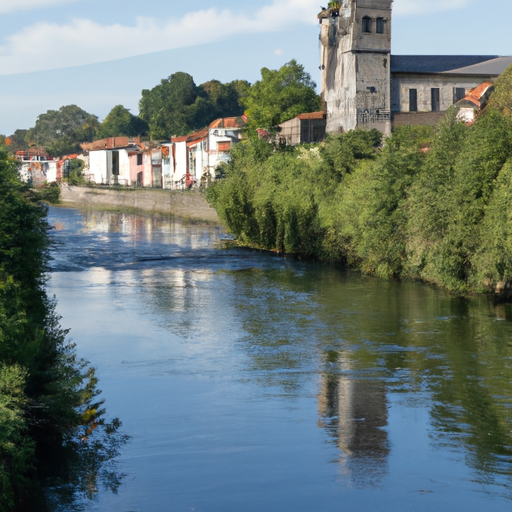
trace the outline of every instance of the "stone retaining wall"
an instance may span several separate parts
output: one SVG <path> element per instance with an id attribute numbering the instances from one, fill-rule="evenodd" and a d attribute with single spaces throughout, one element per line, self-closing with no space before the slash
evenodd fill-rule
<path id="1" fill-rule="evenodd" d="M 63 184 L 61 188 L 61 200 L 64 205 L 89 206 L 115 208 L 137 209 L 142 211 L 155 212 L 173 215 L 178 217 L 211 222 L 220 222 L 216 211 L 210 207 L 200 192 L 196 191 L 137 190 L 119 190 L 83 187 L 70 186 Z"/>

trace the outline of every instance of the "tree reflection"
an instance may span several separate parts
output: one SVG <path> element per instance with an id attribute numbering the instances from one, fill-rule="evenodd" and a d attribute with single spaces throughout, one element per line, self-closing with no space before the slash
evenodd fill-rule
<path id="1" fill-rule="evenodd" d="M 108 423 L 100 419 L 93 429 L 90 424 L 82 426 L 75 436 L 66 443 L 60 452 L 53 451 L 46 459 L 48 463 L 43 470 L 47 476 L 47 491 L 45 500 L 48 505 L 48 510 L 57 511 L 79 511 L 89 509 L 90 501 L 96 497 L 101 487 L 116 494 L 125 475 L 119 471 L 117 458 L 123 445 L 129 440 L 129 436 L 123 435 L 120 431 L 121 423 L 116 419 Z"/>
<path id="2" fill-rule="evenodd" d="M 282 385 L 298 394 L 306 375 L 317 371 L 320 375 L 318 406 L 321 425 L 340 449 L 342 462 L 356 484 L 370 485 L 386 471 L 386 460 L 390 452 L 387 436 L 387 396 L 391 393 L 429 393 L 431 401 L 421 405 L 429 407 L 434 431 L 431 442 L 435 445 L 465 450 L 467 464 L 487 476 L 512 474 L 512 343 L 512 328 L 510 306 L 494 305 L 486 298 L 459 299 L 434 289 L 412 283 L 384 282 L 347 274 L 332 268 L 320 268 L 311 265 L 308 271 L 294 269 L 262 271 L 246 273 L 234 272 L 236 296 L 232 299 L 247 334 L 244 342 L 257 378 L 267 385 Z"/>

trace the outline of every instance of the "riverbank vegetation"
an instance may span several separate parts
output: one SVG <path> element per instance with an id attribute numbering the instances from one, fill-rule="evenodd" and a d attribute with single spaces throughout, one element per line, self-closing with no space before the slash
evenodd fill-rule
<path id="1" fill-rule="evenodd" d="M 387 278 L 403 278 L 416 279 L 441 286 L 458 293 L 504 291 L 512 280 L 512 217 L 509 206 L 512 198 L 512 128 L 509 71 L 496 84 L 495 99 L 471 127 L 457 121 L 455 110 L 449 112 L 437 127 L 406 127 L 398 129 L 382 145 L 379 132 L 355 131 L 328 137 L 324 143 L 315 146 L 281 147 L 253 138 L 232 150 L 232 160 L 224 169 L 226 178 L 213 186 L 208 193 L 208 198 L 230 231 L 243 242 L 267 249 L 330 261 L 343 262 L 367 274 Z"/>
<path id="2" fill-rule="evenodd" d="M 50 510 L 50 501 L 70 501 L 81 495 L 93 496 L 96 491 L 99 477 L 103 473 L 105 483 L 114 489 L 120 482 L 111 464 L 119 446 L 125 439 L 117 433 L 119 424 L 118 420 L 108 423 L 105 419 L 94 370 L 85 362 L 77 358 L 73 345 L 67 341 L 67 331 L 60 326 L 54 301 L 47 296 L 45 285 L 50 242 L 46 220 L 46 209 L 20 181 L 15 164 L 4 152 L 0 152 L 0 508 L 1 512 Z"/>

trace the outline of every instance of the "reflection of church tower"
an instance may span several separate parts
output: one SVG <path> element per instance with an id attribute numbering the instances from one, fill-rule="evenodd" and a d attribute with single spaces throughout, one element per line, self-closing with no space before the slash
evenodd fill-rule
<path id="1" fill-rule="evenodd" d="M 391 29 L 391 8 L 392 0 L 340 0 L 340 9 L 330 9 L 321 13 L 321 31 L 322 55 L 321 59 L 322 79 L 322 95 L 327 107 L 327 132 L 338 133 L 357 128 L 371 129 L 375 128 L 389 136 L 391 129 L 390 73 Z"/>
<path id="2" fill-rule="evenodd" d="M 380 477 L 385 470 L 386 462 L 389 451 L 387 432 L 383 429 L 387 424 L 388 412 L 385 386 L 377 383 L 352 379 L 339 375 L 339 365 L 334 373 L 323 373 L 320 392 L 318 398 L 318 407 L 321 420 L 321 426 L 325 428 L 335 441 L 342 454 L 341 458 L 352 477 L 360 483 Z"/>

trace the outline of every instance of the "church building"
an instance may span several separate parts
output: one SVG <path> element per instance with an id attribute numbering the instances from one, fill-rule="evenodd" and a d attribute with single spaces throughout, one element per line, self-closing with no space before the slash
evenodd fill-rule
<path id="1" fill-rule="evenodd" d="M 388 136 L 395 126 L 407 124 L 422 125 L 437 123 L 451 105 L 462 99 L 474 88 L 486 81 L 493 82 L 512 62 L 512 57 L 486 56 L 465 56 L 391 55 L 392 0 L 342 0 L 330 3 L 331 8 L 323 10 L 319 15 L 321 26 L 320 36 L 322 51 L 320 68 L 322 72 L 321 91 L 327 112 L 327 132 L 340 133 L 356 128 L 377 129 Z"/>

